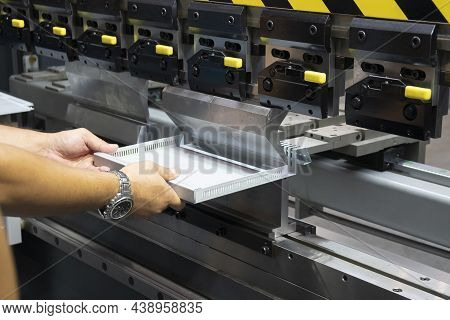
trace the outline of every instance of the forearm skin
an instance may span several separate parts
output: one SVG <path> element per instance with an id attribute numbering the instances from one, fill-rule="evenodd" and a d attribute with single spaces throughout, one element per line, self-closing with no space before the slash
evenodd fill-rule
<path id="1" fill-rule="evenodd" d="M 118 192 L 119 184 L 117 177 L 112 174 L 68 167 L 21 149 L 4 144 L 0 144 L 0 204 L 7 215 L 34 216 L 46 216 L 80 212 L 103 207 Z"/>
<path id="2" fill-rule="evenodd" d="M 39 154 L 46 148 L 49 137 L 49 134 L 41 132 L 23 129 L 0 125 L 0 144 L 5 144 L 13 146 L 35 153 Z"/>

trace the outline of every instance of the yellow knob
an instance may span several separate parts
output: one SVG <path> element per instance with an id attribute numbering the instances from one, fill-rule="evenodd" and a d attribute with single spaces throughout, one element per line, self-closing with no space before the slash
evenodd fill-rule
<path id="1" fill-rule="evenodd" d="M 62 27 L 58 27 L 54 26 L 52 30 L 54 35 L 60 36 L 63 37 L 67 35 L 67 31 L 66 28 Z"/>
<path id="2" fill-rule="evenodd" d="M 431 89 L 424 88 L 412 86 L 406 86 L 405 89 L 405 97 L 407 98 L 420 100 L 427 101 L 431 99 L 432 93 Z"/>
<path id="3" fill-rule="evenodd" d="M 305 71 L 304 74 L 304 81 L 320 84 L 325 84 L 327 80 L 327 75 L 324 73 L 317 72 L 313 71 Z"/>
<path id="4" fill-rule="evenodd" d="M 12 19 L 11 23 L 14 28 L 18 28 L 21 29 L 25 27 L 25 21 L 20 19 Z"/>
<path id="5" fill-rule="evenodd" d="M 117 45 L 117 37 L 113 36 L 106 35 L 102 35 L 101 40 L 103 44 L 112 45 Z"/>
<path id="6" fill-rule="evenodd" d="M 174 50 L 173 47 L 169 46 L 161 45 L 157 44 L 155 48 L 156 54 L 169 56 L 173 55 Z"/>
<path id="7" fill-rule="evenodd" d="M 224 66 L 232 68 L 236 68 L 237 69 L 242 68 L 243 64 L 243 60 L 240 58 L 229 57 L 225 57 L 224 60 Z"/>

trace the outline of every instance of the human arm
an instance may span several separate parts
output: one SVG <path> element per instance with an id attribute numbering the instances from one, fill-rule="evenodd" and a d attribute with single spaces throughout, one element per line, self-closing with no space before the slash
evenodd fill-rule
<path id="1" fill-rule="evenodd" d="M 97 137 L 89 131 L 85 129 L 79 129 L 64 131 L 56 133 L 47 133 L 5 126 L 0 126 L 0 143 L 10 145 L 48 158 L 69 166 L 81 168 L 93 169 L 103 171 L 108 171 L 109 169 L 105 167 L 95 168 L 93 161 L 93 153 L 97 152 L 112 153 L 116 151 L 118 146 L 114 144 L 109 144 Z"/>
<path id="2" fill-rule="evenodd" d="M 25 216 L 46 216 L 81 212 L 102 207 L 112 199 L 118 191 L 119 185 L 117 177 L 112 174 L 66 166 L 27 151 L 0 143 L 0 204 L 5 210 L 5 214 Z M 175 178 L 174 174 L 167 170 L 152 164 L 147 164 L 154 170 L 147 170 L 141 175 L 136 164 L 123 169 L 130 179 L 135 202 L 134 212 L 139 215 L 146 216 L 159 213 L 168 206 L 180 211 L 184 205 L 166 181 Z"/>

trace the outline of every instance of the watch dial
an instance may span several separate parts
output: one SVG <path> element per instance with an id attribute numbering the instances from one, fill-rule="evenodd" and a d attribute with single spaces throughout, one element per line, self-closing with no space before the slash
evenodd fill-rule
<path id="1" fill-rule="evenodd" d="M 128 214 L 132 208 L 132 201 L 128 200 L 122 200 L 124 201 L 120 202 L 117 204 L 116 205 L 112 211 L 111 216 L 114 219 L 118 219 L 122 218 Z"/>

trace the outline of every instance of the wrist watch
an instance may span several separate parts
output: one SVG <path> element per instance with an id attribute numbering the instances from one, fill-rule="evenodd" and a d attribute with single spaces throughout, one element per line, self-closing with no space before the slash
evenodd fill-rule
<path id="1" fill-rule="evenodd" d="M 104 219 L 113 220 L 119 220 L 125 217 L 132 211 L 133 205 L 133 197 L 129 178 L 126 174 L 120 171 L 111 171 L 111 173 L 116 175 L 119 178 L 120 186 L 118 193 L 115 196 L 105 207 L 98 209 L 99 213 Z"/>

